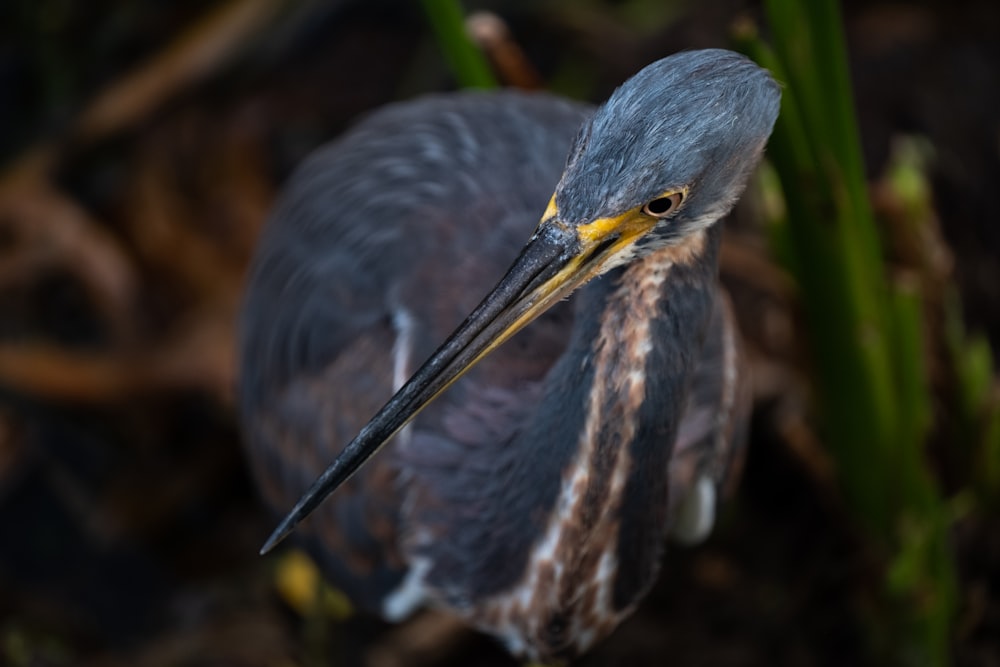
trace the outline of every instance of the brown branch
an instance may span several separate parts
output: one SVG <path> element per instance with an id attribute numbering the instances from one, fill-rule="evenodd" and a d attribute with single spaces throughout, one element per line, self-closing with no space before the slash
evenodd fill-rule
<path id="1" fill-rule="evenodd" d="M 133 302 L 137 287 L 136 269 L 122 246 L 100 223 L 75 202 L 51 186 L 47 178 L 55 156 L 51 150 L 40 147 L 26 155 L 13 167 L 0 176 L 0 225 L 13 240 L 12 247 L 5 255 L 0 255 L 0 287 L 35 280 L 40 275 L 58 266 L 68 270 L 81 281 L 96 306 L 112 326 L 112 331 L 119 337 L 128 338 L 126 313 Z"/>
<path id="2" fill-rule="evenodd" d="M 505 85 L 528 90 L 537 90 L 545 87 L 541 76 L 519 44 L 514 40 L 506 23 L 496 14 L 486 11 L 479 11 L 471 14 L 466 18 L 466 30 L 471 38 L 489 58 L 499 78 Z"/>
<path id="3" fill-rule="evenodd" d="M 95 142 L 136 124 L 180 91 L 216 72 L 236 55 L 248 40 L 268 26 L 282 4 L 282 0 L 232 0 L 207 16 L 154 57 L 98 95 L 82 114 L 74 128 L 74 139 Z"/>
<path id="4" fill-rule="evenodd" d="M 143 352 L 121 350 L 109 353 L 92 353 L 70 350 L 50 343 L 0 343 L 0 383 L 23 394 L 51 400 L 87 403 L 104 403 L 122 400 L 138 393 L 185 389 L 205 391 L 225 402 L 232 402 L 235 382 L 235 357 L 233 342 L 234 305 L 219 304 L 211 313 L 191 318 L 191 323 L 182 327 L 177 335 Z"/>

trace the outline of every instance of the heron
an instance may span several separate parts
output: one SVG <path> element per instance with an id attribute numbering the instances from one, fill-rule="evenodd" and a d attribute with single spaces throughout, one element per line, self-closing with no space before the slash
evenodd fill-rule
<path id="1" fill-rule="evenodd" d="M 513 654 L 532 659 L 572 659 L 606 636 L 634 609 L 657 577 L 668 537 L 688 543 L 703 538 L 714 524 L 717 502 L 733 484 L 743 452 L 750 403 L 734 320 L 717 278 L 722 219 L 730 212 L 759 161 L 779 111 L 780 89 L 768 72 L 736 52 L 710 49 L 677 53 L 642 68 L 596 109 L 548 94 L 505 91 L 440 94 L 385 106 L 309 157 L 291 177 L 262 232 L 250 270 L 240 326 L 240 407 L 251 467 L 267 504 L 282 512 L 298 500 L 261 550 L 265 554 L 310 514 L 297 533 L 330 580 L 362 608 L 398 621 L 424 606 L 444 608 L 503 642 Z"/>

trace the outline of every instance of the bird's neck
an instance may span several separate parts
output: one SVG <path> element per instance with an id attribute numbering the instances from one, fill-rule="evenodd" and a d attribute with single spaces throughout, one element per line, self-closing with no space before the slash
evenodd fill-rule
<path id="1" fill-rule="evenodd" d="M 543 398 L 502 457 L 512 463 L 499 473 L 500 498 L 488 517 L 479 516 L 485 539 L 477 559 L 490 576 L 477 576 L 472 597 L 496 597 L 495 614 L 523 625 L 542 623 L 545 627 L 522 627 L 523 632 L 549 633 L 538 640 L 558 647 L 561 632 L 572 638 L 574 619 L 599 617 L 611 629 L 654 580 L 666 535 L 668 500 L 668 467 L 691 377 L 712 310 L 717 271 L 719 232 L 716 224 L 682 244 L 661 249 L 588 285 L 577 297 L 577 317 L 567 351 L 547 377 Z M 485 625 L 497 624 L 498 619 L 479 619 Z M 539 614 L 556 618 L 551 622 L 539 620 Z"/>
<path id="2" fill-rule="evenodd" d="M 663 248 L 627 266 L 583 293 L 578 307 L 602 313 L 601 319 L 578 318 L 589 331 L 577 326 L 571 345 L 591 346 L 582 368 L 557 368 L 554 372 L 565 376 L 562 386 L 571 390 L 585 417 L 557 438 L 570 444 L 573 451 L 562 471 L 560 493 L 546 521 L 545 532 L 558 531 L 572 559 L 587 560 L 587 551 L 600 550 L 606 563 L 618 563 L 610 604 L 617 610 L 625 610 L 653 580 L 659 564 L 667 528 L 668 490 L 668 467 L 684 408 L 691 378 L 712 311 L 716 280 L 720 229 L 717 224 L 675 246 Z M 545 424 L 547 409 L 539 412 L 535 443 L 542 443 L 541 435 L 557 424 Z"/>

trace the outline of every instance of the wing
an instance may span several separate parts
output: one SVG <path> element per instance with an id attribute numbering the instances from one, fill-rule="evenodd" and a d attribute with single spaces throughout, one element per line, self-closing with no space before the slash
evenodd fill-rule
<path id="1" fill-rule="evenodd" d="M 382 321 L 363 330 L 326 367 L 292 379 L 265 404 L 245 416 L 244 425 L 252 469 L 266 502 L 279 513 L 287 510 L 392 391 L 392 351 L 395 334 L 388 322 Z M 339 490 L 335 502 L 324 503 L 301 527 L 297 535 L 334 583 L 358 605 L 376 612 L 385 593 L 397 587 L 407 568 L 396 547 L 399 518 L 395 467 L 389 457 L 377 457 Z M 331 390 L 343 386 L 349 391 Z"/>
<path id="2" fill-rule="evenodd" d="M 709 328 L 693 378 L 686 408 L 682 419 L 669 468 L 671 533 L 679 542 L 694 543 L 706 537 L 714 523 L 717 496 L 730 493 L 742 468 L 751 406 L 751 386 L 747 367 L 741 363 L 743 356 L 740 352 L 741 341 L 728 296 L 719 288 L 716 295 L 715 306 Z"/>
<path id="3" fill-rule="evenodd" d="M 392 393 L 392 353 L 396 338 L 391 308 L 381 282 L 399 279 L 381 267 L 402 266 L 405 259 L 398 240 L 400 230 L 379 227 L 367 234 L 362 222 L 370 204 L 361 200 L 361 182 L 346 178 L 337 152 L 328 148 L 315 155 L 293 176 L 262 235 L 251 271 L 242 315 L 240 392 L 244 434 L 251 467 L 266 502 L 279 514 L 287 511 L 343 446 Z M 326 503 L 302 526 L 299 537 L 336 585 L 365 609 L 375 609 L 384 591 L 397 585 L 406 567 L 394 549 L 397 524 L 393 472 L 386 459 L 376 459 L 339 493 L 335 503 Z M 385 260 L 385 265 L 373 264 L 374 258 Z"/>
<path id="4" fill-rule="evenodd" d="M 283 515 L 394 391 L 499 278 L 533 228 L 559 176 L 570 141 L 587 109 L 548 97 L 501 93 L 433 97 L 384 109 L 306 161 L 289 182 L 261 236 L 251 269 L 241 323 L 241 412 L 250 463 L 267 503 Z M 380 612 L 383 595 L 398 586 L 408 566 L 399 549 L 399 535 L 406 531 L 400 512 L 407 479 L 398 441 L 387 448 L 321 506 L 299 532 L 335 584 L 365 608 Z M 433 442 L 435 411 L 430 409 L 414 425 L 421 442 Z M 435 456 L 432 443 L 425 455 Z"/>

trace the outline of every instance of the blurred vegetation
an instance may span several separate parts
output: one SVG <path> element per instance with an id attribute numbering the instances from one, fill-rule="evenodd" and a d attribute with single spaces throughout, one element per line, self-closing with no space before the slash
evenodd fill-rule
<path id="1" fill-rule="evenodd" d="M 743 47 L 786 84 L 782 110 L 768 153 L 779 175 L 787 209 L 776 242 L 801 287 L 818 391 L 822 438 L 836 461 L 839 486 L 855 521 L 877 552 L 880 585 L 870 610 L 874 647 L 882 662 L 905 665 L 945 665 L 951 662 L 958 601 L 951 531 L 957 505 L 946 497 L 932 471 L 928 445 L 933 426 L 933 386 L 929 375 L 927 322 L 948 319 L 948 347 L 959 386 L 959 446 L 973 449 L 965 483 L 978 488 L 982 502 L 997 492 L 991 457 L 997 454 L 993 424 L 1000 414 L 992 396 L 993 363 L 985 341 L 965 337 L 953 292 L 940 284 L 948 279 L 926 262 L 890 267 L 871 206 L 857 128 L 838 3 L 834 0 L 769 0 L 765 3 L 770 43 L 755 38 L 752 26 L 742 25 L 738 35 Z M 895 230 L 920 246 L 937 233 L 925 178 L 913 163 L 895 164 L 888 183 L 904 210 L 907 229 Z M 932 298 L 945 289 L 947 303 Z M 954 494 L 961 502 L 965 488 Z"/>
<path id="2" fill-rule="evenodd" d="M 458 83 L 465 88 L 496 88 L 498 83 L 483 53 L 473 42 L 468 33 L 462 8 L 455 0 L 422 0 L 425 13 L 441 47 L 443 55 L 454 72 Z"/>

